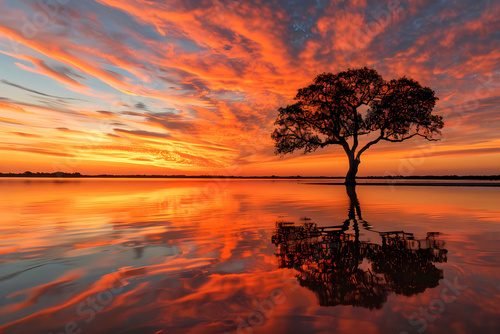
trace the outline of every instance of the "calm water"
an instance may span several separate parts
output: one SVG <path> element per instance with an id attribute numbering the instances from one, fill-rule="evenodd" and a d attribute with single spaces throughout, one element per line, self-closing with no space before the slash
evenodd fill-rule
<path id="1" fill-rule="evenodd" d="M 359 210 L 351 206 L 344 186 L 308 185 L 291 180 L 268 181 L 250 180 L 18 180 L 2 179 L 0 183 L 0 333 L 375 333 L 497 333 L 500 326 L 499 244 L 500 232 L 499 188 L 358 186 Z M 277 225 L 276 221 L 296 223 Z"/>

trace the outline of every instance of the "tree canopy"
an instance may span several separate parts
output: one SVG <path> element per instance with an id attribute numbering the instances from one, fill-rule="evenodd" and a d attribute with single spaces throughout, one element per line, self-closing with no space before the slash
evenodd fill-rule
<path id="1" fill-rule="evenodd" d="M 385 81 L 375 70 L 364 67 L 357 69 L 351 69 L 334 74 L 324 73 L 317 76 L 309 86 L 299 89 L 293 104 L 279 108 L 272 137 L 275 141 L 275 153 L 280 154 L 292 153 L 297 150 L 309 153 L 329 145 L 341 145 L 349 158 L 351 176 L 354 181 L 361 154 L 373 145 L 381 141 L 400 142 L 415 137 L 420 137 L 430 140 L 435 140 L 443 126 L 443 118 L 432 113 L 438 99 L 432 89 L 422 86 L 416 81 L 406 77 Z M 375 137 L 360 147 L 359 136 L 375 133 Z"/>

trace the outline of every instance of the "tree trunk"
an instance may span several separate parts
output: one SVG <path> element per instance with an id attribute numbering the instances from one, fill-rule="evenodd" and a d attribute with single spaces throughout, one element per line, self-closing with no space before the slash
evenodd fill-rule
<path id="1" fill-rule="evenodd" d="M 349 169 L 345 179 L 345 184 L 348 185 L 355 185 L 356 183 L 356 176 L 358 171 L 358 167 L 360 163 L 360 160 L 355 159 L 354 156 L 350 155 L 349 158 Z"/>
<path id="2" fill-rule="evenodd" d="M 348 213 L 349 219 L 354 220 L 358 219 L 363 220 L 359 201 L 357 195 L 356 190 L 356 186 L 354 185 L 346 185 L 346 191 L 349 198 L 349 200 L 350 204 Z"/>

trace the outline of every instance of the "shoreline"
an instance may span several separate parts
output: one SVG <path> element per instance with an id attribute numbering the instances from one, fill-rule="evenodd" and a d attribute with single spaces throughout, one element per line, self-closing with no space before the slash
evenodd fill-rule
<path id="1" fill-rule="evenodd" d="M 277 176 L 273 175 L 269 176 L 245 176 L 223 175 L 132 175 L 114 175 L 110 174 L 90 175 L 86 175 L 78 173 L 0 173 L 0 178 L 22 178 L 31 179 L 46 178 L 69 179 L 83 179 L 88 178 L 92 179 L 99 178 L 107 178 L 111 179 L 116 178 L 141 179 L 258 179 L 281 180 L 345 180 L 344 176 Z M 357 177 L 357 180 L 408 180 L 413 181 L 424 180 L 449 181 L 500 181 L 500 175 L 443 175 L 439 176 L 431 175 L 423 175 L 421 176 L 363 176 Z M 365 183 L 357 183 L 360 184 L 367 184 Z"/>
<path id="2" fill-rule="evenodd" d="M 345 186 L 344 178 L 338 177 L 272 177 L 237 177 L 205 176 L 181 177 L 157 176 L 68 176 L 61 177 L 49 176 L 38 176 L 34 177 L 20 176 L 0 176 L 0 181 L 17 180 L 26 182 L 47 181 L 58 182 L 62 183 L 69 182 L 79 182 L 82 180 L 97 180 L 101 179 L 112 180 L 128 180 L 132 181 L 145 180 L 215 180 L 220 180 L 235 181 L 239 180 L 270 181 L 305 181 L 296 183 L 307 185 L 338 186 Z M 500 187 L 500 182 L 496 179 L 462 179 L 416 178 L 384 178 L 369 177 L 358 179 L 362 182 L 357 182 L 356 186 L 408 186 L 421 187 L 425 186 L 436 187 Z M 363 182 L 363 180 L 382 180 L 373 182 Z M 325 179 L 326 182 L 318 182 Z M 337 182 L 332 180 L 340 180 Z M 334 182 L 327 182 L 330 180 Z"/>
<path id="3" fill-rule="evenodd" d="M 356 186 L 417 186 L 454 187 L 500 187 L 500 182 L 490 183 L 486 182 L 477 182 L 463 183 L 455 182 L 457 183 L 449 182 L 388 182 L 384 183 L 382 182 L 366 183 L 357 183 Z M 309 183 L 304 183 L 311 185 L 346 185 L 343 183 L 328 183 L 313 182 Z"/>

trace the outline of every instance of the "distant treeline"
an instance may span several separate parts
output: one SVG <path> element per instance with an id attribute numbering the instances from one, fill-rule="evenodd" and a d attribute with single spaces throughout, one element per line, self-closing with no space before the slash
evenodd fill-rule
<path id="1" fill-rule="evenodd" d="M 341 176 L 302 176 L 298 175 L 294 176 L 278 176 L 274 175 L 270 176 L 235 176 L 213 175 L 112 175 L 108 174 L 92 175 L 84 175 L 77 172 L 73 173 L 59 172 L 46 173 L 42 172 L 32 172 L 28 171 L 23 173 L 0 173 L 0 177 L 24 177 L 61 178 L 182 178 L 190 179 L 197 178 L 215 178 L 238 179 L 345 179 Z M 357 177 L 357 179 L 398 179 L 421 180 L 500 180 L 500 175 L 468 175 L 464 176 L 458 175 L 433 175 L 411 176 L 393 175 L 395 176 L 377 176 Z"/>

